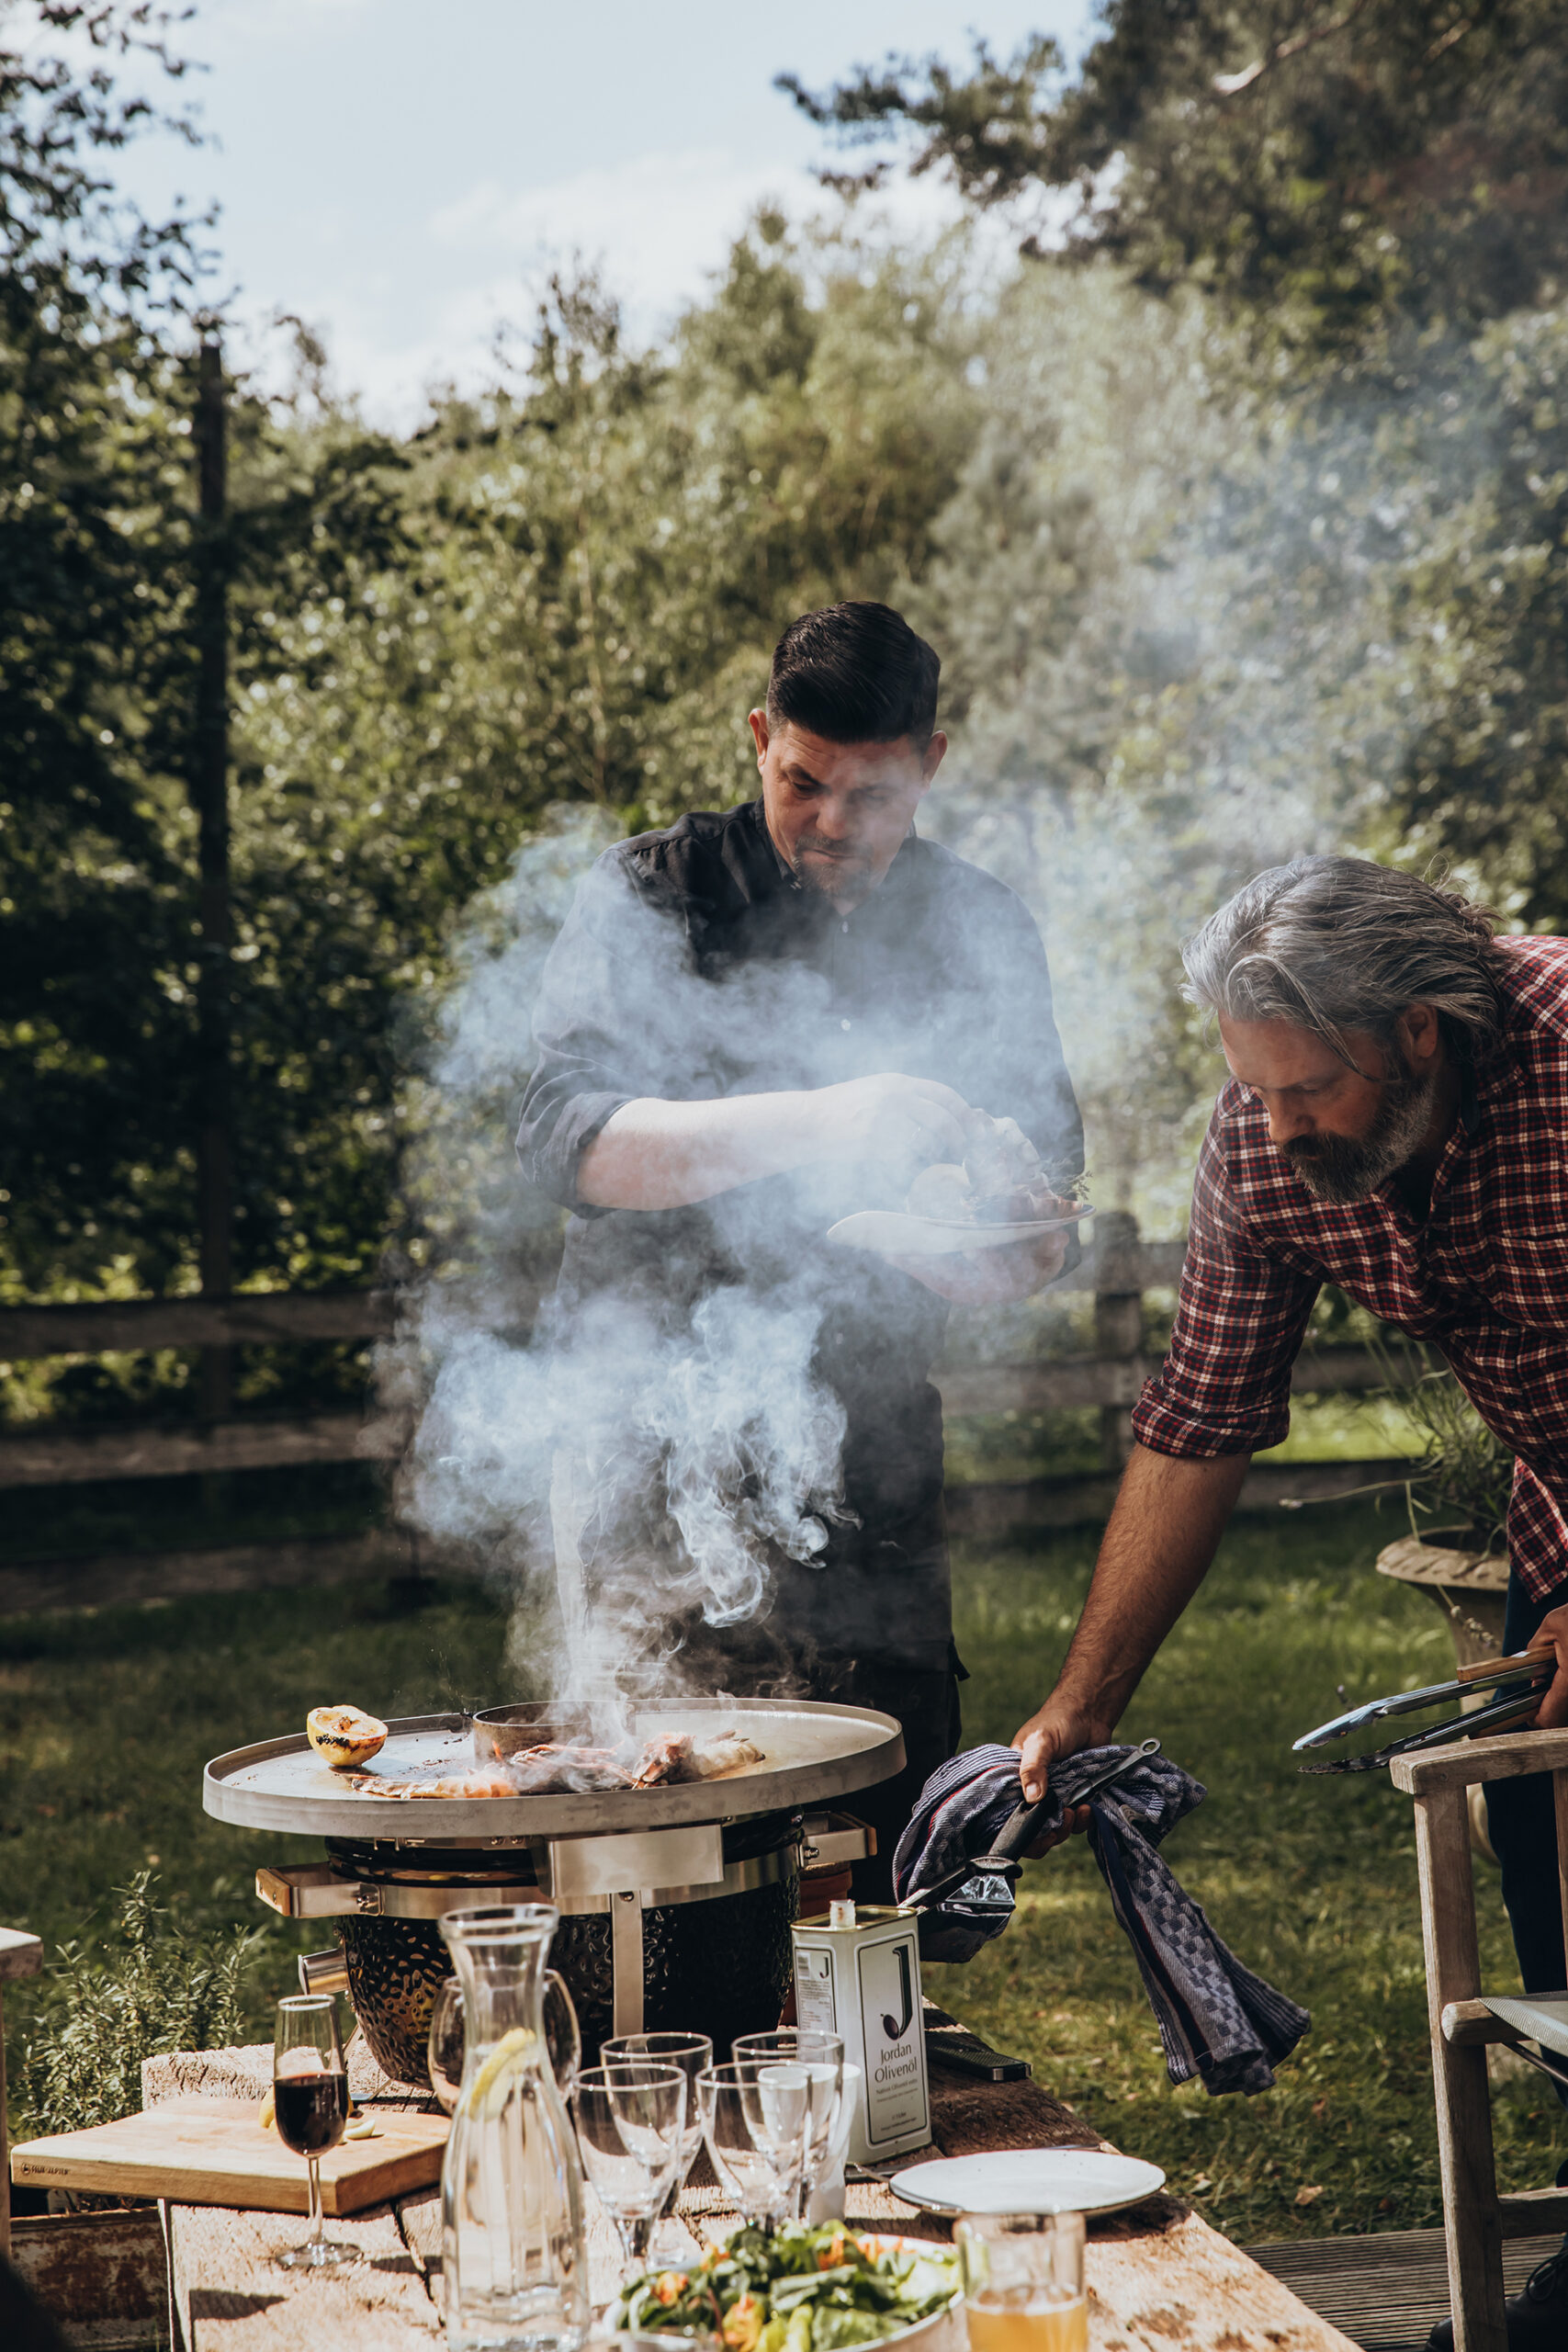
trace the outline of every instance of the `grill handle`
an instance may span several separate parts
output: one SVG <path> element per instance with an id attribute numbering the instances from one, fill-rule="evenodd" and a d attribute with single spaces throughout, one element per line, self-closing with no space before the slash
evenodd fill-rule
<path id="1" fill-rule="evenodd" d="M 298 1962 L 299 1978 L 301 1993 L 306 1996 L 347 1994 L 349 1987 L 348 1973 L 342 1945 L 338 1944 L 325 1951 L 299 1955 Z"/>
<path id="2" fill-rule="evenodd" d="M 830 1813 L 807 1815 L 801 1825 L 800 1867 L 804 1872 L 834 1871 L 875 1854 L 877 1849 L 875 1830 L 848 1814 Z"/>
<path id="3" fill-rule="evenodd" d="M 1033 1804 L 1021 1804 L 994 1840 L 991 1850 L 970 1865 L 971 1875 L 989 1869 L 1015 1871 L 1038 1834 L 1052 1801 L 1050 1793 Z M 1160 1740 L 1150 1737 L 1087 1784 L 1072 1801 L 1075 1809 L 1160 1750 Z"/>

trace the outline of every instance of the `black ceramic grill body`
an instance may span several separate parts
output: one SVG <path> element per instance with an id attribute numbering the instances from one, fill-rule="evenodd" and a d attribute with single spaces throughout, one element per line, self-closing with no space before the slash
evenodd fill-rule
<path id="1" fill-rule="evenodd" d="M 450 1849 L 412 1842 L 328 1840 L 326 1867 L 259 1874 L 264 1897 L 270 1879 L 309 1894 L 311 1914 L 335 1913 L 354 2009 L 373 2057 L 395 2081 L 427 2084 L 426 2041 L 436 1990 L 452 1967 L 438 1921 L 443 1913 L 500 1901 L 551 1899 L 563 1913 L 549 1955 L 569 1986 L 578 2011 L 587 2064 L 611 2032 L 658 2029 L 701 2030 L 726 2050 L 735 2036 L 776 2025 L 792 1982 L 791 1927 L 798 1908 L 800 1825 L 798 1815 L 774 1814 L 735 1821 L 722 1829 L 724 1877 L 717 1884 L 587 1895 L 549 1892 L 529 1843 Z M 641 1959 L 638 1986 L 626 1981 Z"/>

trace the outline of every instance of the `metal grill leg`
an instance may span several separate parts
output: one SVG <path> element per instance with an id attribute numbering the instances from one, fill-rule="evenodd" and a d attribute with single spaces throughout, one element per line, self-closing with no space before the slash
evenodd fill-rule
<path id="1" fill-rule="evenodd" d="M 613 2008 L 613 2034 L 617 2037 L 642 2032 L 644 2026 L 644 1951 L 642 1898 L 639 1892 L 620 1892 L 611 1897 Z"/>

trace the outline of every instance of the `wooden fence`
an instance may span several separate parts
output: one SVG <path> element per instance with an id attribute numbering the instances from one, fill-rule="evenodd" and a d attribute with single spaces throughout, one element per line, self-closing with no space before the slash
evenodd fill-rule
<path id="1" fill-rule="evenodd" d="M 936 1370 L 945 1417 L 1099 1408 L 1103 1474 L 1095 1479 L 1023 1481 L 949 1489 L 949 1517 L 957 1532 L 989 1535 L 1024 1527 L 1077 1524 L 1104 1516 L 1129 1440 L 1129 1410 L 1157 1362 L 1145 1351 L 1145 1294 L 1173 1289 L 1179 1278 L 1183 1241 L 1143 1241 L 1130 1215 L 1100 1212 L 1094 1246 L 1056 1288 L 1094 1295 L 1094 1353 L 1012 1363 L 957 1363 Z M 86 1426 L 49 1422 L 0 1436 L 0 1487 L 54 1486 L 398 1457 L 409 1433 L 394 1418 L 342 1410 L 313 1414 L 235 1416 L 209 1421 Z M 374 1340 L 392 1334 L 398 1307 L 394 1293 L 280 1293 L 0 1308 L 0 1359 L 14 1361 L 54 1355 Z M 406 1534 L 389 1531 L 346 1539 L 298 1540 L 205 1551 L 29 1561 L 0 1566 L 0 1611 L 418 1571 L 418 1553 Z M 1242 1507 L 1273 1504 L 1287 1495 L 1328 1496 L 1398 1472 L 1398 1464 L 1341 1463 L 1255 1468 Z M 1292 1383 L 1297 1392 L 1365 1391 L 1382 1385 L 1385 1372 L 1369 1350 L 1338 1348 L 1303 1354 Z M 538 1297 L 518 1303 L 525 1325 Z"/>

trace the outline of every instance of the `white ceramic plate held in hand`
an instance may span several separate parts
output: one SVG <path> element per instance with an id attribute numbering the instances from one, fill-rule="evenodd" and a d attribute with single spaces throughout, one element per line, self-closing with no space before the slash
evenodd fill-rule
<path id="1" fill-rule="evenodd" d="M 928 1217 L 903 1212 L 869 1210 L 850 1215 L 829 1228 L 828 1238 L 831 1241 L 890 1255 L 941 1256 L 996 1248 L 1031 1239 L 1076 1224 L 1092 1212 L 1080 1207 L 1065 1216 L 1010 1224 L 985 1224 Z"/>
<path id="2" fill-rule="evenodd" d="M 1166 2175 L 1154 2164 L 1108 2152 L 1069 2148 L 995 2151 L 919 2164 L 893 2176 L 888 2185 L 895 2196 L 923 2210 L 945 2214 L 962 2211 L 1041 2213 L 1056 2211 L 1107 2212 L 1135 2204 L 1163 2187 Z"/>

